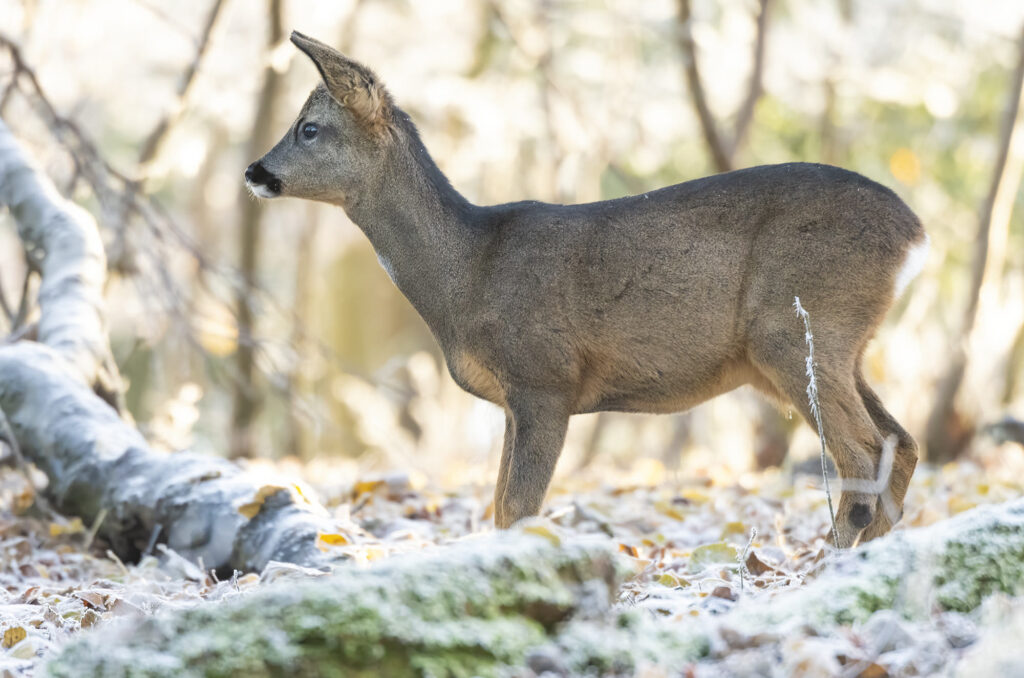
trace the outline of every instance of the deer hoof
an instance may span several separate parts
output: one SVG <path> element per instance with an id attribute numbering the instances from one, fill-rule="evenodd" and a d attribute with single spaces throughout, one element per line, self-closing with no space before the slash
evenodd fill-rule
<path id="1" fill-rule="evenodd" d="M 861 503 L 856 503 L 851 508 L 849 516 L 850 523 L 857 529 L 862 529 L 868 526 L 871 522 L 873 517 L 871 509 L 867 504 Z"/>

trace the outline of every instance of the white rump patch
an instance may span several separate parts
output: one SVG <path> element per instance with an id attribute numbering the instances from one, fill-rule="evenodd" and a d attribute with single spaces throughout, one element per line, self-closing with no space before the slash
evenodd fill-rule
<path id="1" fill-rule="evenodd" d="M 911 247 L 907 253 L 906 258 L 897 276 L 895 283 L 895 297 L 899 297 L 914 278 L 920 273 L 924 266 L 930 246 L 930 238 L 926 233 L 924 239 L 920 242 Z"/>

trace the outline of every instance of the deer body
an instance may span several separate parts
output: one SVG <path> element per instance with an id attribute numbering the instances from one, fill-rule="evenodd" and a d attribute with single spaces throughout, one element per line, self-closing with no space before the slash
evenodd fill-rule
<path id="1" fill-rule="evenodd" d="M 801 163 L 759 167 L 717 175 L 618 200 L 570 206 L 527 202 L 475 207 L 453 189 L 430 158 L 414 128 L 369 71 L 315 40 L 293 33 L 293 41 L 314 60 L 326 82 L 313 92 L 293 130 L 246 174 L 256 194 L 304 196 L 341 205 L 370 240 L 396 285 L 424 318 L 442 348 L 451 375 L 462 388 L 505 409 L 505 440 L 495 495 L 495 521 L 500 528 L 538 512 L 559 455 L 570 415 L 594 411 L 677 412 L 747 383 L 796 408 L 807 418 L 804 328 L 791 308 L 797 295 L 814 322 L 822 413 L 830 449 L 843 480 L 874 481 L 881 472 L 890 478 L 883 492 L 844 491 L 837 516 L 841 546 L 880 535 L 892 527 L 916 462 L 916 446 L 865 382 L 859 368 L 864 348 L 907 277 L 928 240 L 917 218 L 892 191 L 857 174 L 829 166 Z M 891 469 L 879 469 L 884 439 L 894 439 L 895 458 Z M 312 123 L 318 128 L 305 147 L 302 140 Z"/>

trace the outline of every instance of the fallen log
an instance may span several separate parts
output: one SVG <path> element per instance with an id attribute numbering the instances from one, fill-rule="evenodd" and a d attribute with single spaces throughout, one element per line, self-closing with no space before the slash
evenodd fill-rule
<path id="1" fill-rule="evenodd" d="M 98 526 L 98 535 L 106 539 L 120 558 L 132 561 L 155 542 L 164 543 L 185 557 L 221 572 L 262 570 L 271 559 L 312 567 L 327 567 L 340 557 L 326 555 L 316 546 L 319 531 L 336 531 L 325 515 L 288 487 L 262 487 L 235 465 L 219 459 L 189 453 L 165 454 L 152 451 L 134 426 L 110 406 L 117 403 L 122 386 L 107 337 L 102 290 L 106 273 L 106 259 L 95 221 L 89 213 L 59 195 L 48 178 L 32 165 L 5 124 L 0 120 L 0 203 L 10 207 L 31 267 L 40 274 L 38 341 L 19 340 L 0 345 L 0 412 L 10 424 L 15 446 L 48 477 L 46 495 L 57 510 Z"/>

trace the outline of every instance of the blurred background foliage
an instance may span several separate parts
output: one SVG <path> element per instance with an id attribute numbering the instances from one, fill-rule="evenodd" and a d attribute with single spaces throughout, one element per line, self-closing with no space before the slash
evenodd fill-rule
<path id="1" fill-rule="evenodd" d="M 417 125 L 438 164 L 471 201 L 487 204 L 525 199 L 578 203 L 641 192 L 733 167 L 800 160 L 832 163 L 858 171 L 896 190 L 921 217 L 933 240 L 925 271 L 898 302 L 865 357 L 868 376 L 889 406 L 939 462 L 995 443 L 990 426 L 1007 416 L 1024 418 L 1024 201 L 1019 190 L 1024 149 L 1019 100 L 1024 5 L 1017 0 L 563 0 L 246 0 L 0 0 L 0 114 L 66 192 L 95 213 L 104 229 L 112 275 L 107 292 L 114 351 L 128 383 L 128 409 L 156 445 L 240 456 L 332 460 L 378 469 L 401 467 L 443 484 L 493 482 L 502 427 L 500 411 L 461 392 L 450 379 L 425 325 L 389 281 L 366 241 L 340 209 L 294 201 L 256 203 L 244 191 L 241 172 L 285 132 L 318 74 L 286 40 L 292 28 L 313 35 L 374 68 Z M 691 474 L 744 470 L 812 453 L 817 443 L 810 429 L 742 390 L 675 417 L 592 415 L 574 418 L 559 476 L 600 462 L 659 477 L 682 466 Z M 26 279 L 22 252 L 7 214 L 0 217 L 0 281 L 9 307 Z M 981 242 L 987 245 L 982 285 L 976 283 Z M 948 408 L 941 403 L 963 356 Z"/>

